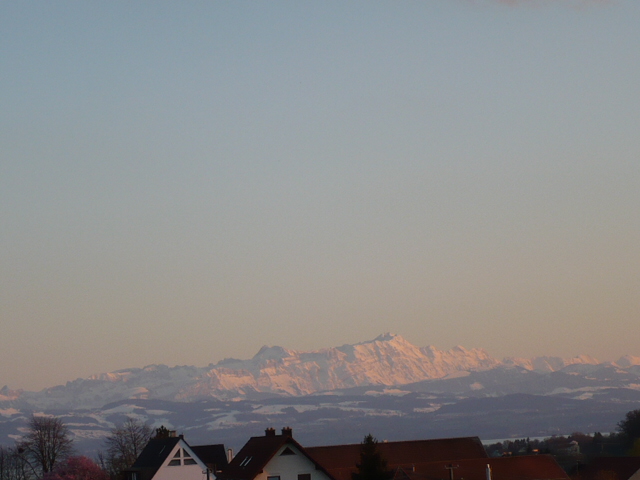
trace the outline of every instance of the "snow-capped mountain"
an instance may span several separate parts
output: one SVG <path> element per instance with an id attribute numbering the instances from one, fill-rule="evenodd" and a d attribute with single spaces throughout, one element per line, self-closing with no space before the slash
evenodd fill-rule
<path id="1" fill-rule="evenodd" d="M 447 351 L 441 351 L 433 347 L 418 348 L 398 335 L 384 334 L 371 341 L 308 352 L 265 346 L 250 360 L 226 359 L 206 367 L 152 365 L 142 368 L 129 369 L 96 375 L 37 392 L 23 392 L 17 399 L 39 408 L 89 408 L 128 398 L 169 400 L 187 402 L 210 398 L 224 399 L 254 397 L 267 394 L 300 396 L 325 391 L 372 385 L 399 385 L 443 377 L 456 372 L 492 368 L 500 363 L 481 349 L 466 349 L 459 346 Z"/>
<path id="2" fill-rule="evenodd" d="M 564 359 L 560 357 L 547 357 L 549 356 L 536 357 L 529 359 L 509 357 L 504 359 L 503 364 L 511 366 L 519 366 L 531 371 L 542 372 L 552 372 L 560 370 L 570 365 L 598 365 L 600 362 L 596 359 L 587 355 L 581 355 L 568 359 Z"/>
<path id="3" fill-rule="evenodd" d="M 265 346 L 250 360 L 227 359 L 207 367 L 154 365 L 96 375 L 37 392 L 10 391 L 6 388 L 0 391 L 0 403 L 25 405 L 41 409 L 64 408 L 93 408 L 125 399 L 150 399 L 187 402 L 214 398 L 219 399 L 262 398 L 266 395 L 303 396 L 320 392 L 368 386 L 398 386 L 501 367 L 520 368 L 541 373 L 558 371 L 571 366 L 596 366 L 600 363 L 592 357 L 581 356 L 570 359 L 554 357 L 538 357 L 531 359 L 508 358 L 502 361 L 493 358 L 481 349 L 466 349 L 460 345 L 444 352 L 432 346 L 420 348 L 393 334 L 384 334 L 370 341 L 307 352 Z M 627 356 L 619 360 L 618 368 L 632 368 L 640 363 L 640 358 Z"/>
<path id="4" fill-rule="evenodd" d="M 194 441 L 211 442 L 211 434 L 219 441 L 240 445 L 243 440 L 266 426 L 282 424 L 294 426 L 309 444 L 331 441 L 357 442 L 366 431 L 374 431 L 383 438 L 405 439 L 444 436 L 479 435 L 485 438 L 498 438 L 522 435 L 540 436 L 578 431 L 611 431 L 627 411 L 637 407 L 640 397 L 640 357 L 623 356 L 615 362 L 599 362 L 588 355 L 567 359 L 548 357 L 495 359 L 481 349 L 467 349 L 459 346 L 445 352 L 431 346 L 420 348 L 395 335 L 384 334 L 371 341 L 308 352 L 265 346 L 249 360 L 227 359 L 205 367 L 153 365 L 100 374 L 36 392 L 0 388 L 0 444 L 9 445 L 17 438 L 32 412 L 43 412 L 61 417 L 69 425 L 80 449 L 97 449 L 110 429 L 132 416 L 157 427 L 163 425 L 188 433 Z"/>
<path id="5" fill-rule="evenodd" d="M 617 367 L 623 368 L 627 368 L 635 366 L 640 366 L 640 357 L 628 355 L 625 355 L 619 358 L 615 363 Z"/>

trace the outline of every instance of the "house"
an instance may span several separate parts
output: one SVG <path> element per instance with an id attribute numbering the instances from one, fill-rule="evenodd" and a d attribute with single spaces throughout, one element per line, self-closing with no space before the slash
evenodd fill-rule
<path id="1" fill-rule="evenodd" d="M 231 461 L 227 464 L 223 445 L 196 446 L 190 447 L 182 436 L 151 440 L 131 469 L 126 472 L 126 480 L 212 480 L 212 473 L 219 480 L 351 480 L 360 460 L 361 444 L 340 445 L 304 448 L 293 439 L 291 428 L 283 428 L 280 435 L 272 428 L 267 428 L 264 436 L 252 437 Z M 393 480 L 569 480 L 568 476 L 551 455 L 541 455 L 489 458 L 478 437 L 463 437 L 445 439 L 387 442 L 379 443 L 375 446 L 393 473 Z M 598 477 L 579 480 L 629 480 L 629 477 L 603 478 Z"/>
<path id="2" fill-rule="evenodd" d="M 457 438 L 387 442 L 377 443 L 377 450 L 387 462 L 387 466 L 391 469 L 402 469 L 410 471 L 420 464 L 442 461 L 443 462 L 452 462 L 467 459 L 479 459 L 486 463 L 488 457 L 479 437 L 463 437 Z M 306 452 L 329 472 L 335 480 L 351 480 L 351 475 L 357 471 L 356 465 L 360 460 L 361 444 L 349 444 L 306 448 Z"/>
<path id="3" fill-rule="evenodd" d="M 224 445 L 217 445 L 189 446 L 182 436 L 175 436 L 175 432 L 171 432 L 170 436 L 166 438 L 154 438 L 149 441 L 132 467 L 123 472 L 124 478 L 128 480 L 200 480 L 213 478 L 214 474 L 227 466 L 227 460 Z"/>
<path id="4" fill-rule="evenodd" d="M 293 439 L 291 428 L 283 428 L 280 435 L 277 435 L 275 429 L 269 427 L 263 436 L 250 438 L 225 469 L 216 476 L 218 480 L 335 480 L 320 463 L 314 460 L 300 444 Z"/>

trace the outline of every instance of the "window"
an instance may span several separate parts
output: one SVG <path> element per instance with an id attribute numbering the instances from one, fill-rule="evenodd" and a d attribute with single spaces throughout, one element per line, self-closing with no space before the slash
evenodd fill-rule
<path id="1" fill-rule="evenodd" d="M 307 473 L 303 473 L 305 474 L 298 474 L 298 480 L 311 480 L 311 474 Z"/>
<path id="2" fill-rule="evenodd" d="M 169 461 L 168 466 L 194 465 L 197 464 L 196 460 L 192 458 L 188 452 L 184 449 L 180 448 L 176 452 L 172 460 Z"/>
<path id="3" fill-rule="evenodd" d="M 248 465 L 252 459 L 254 457 L 250 456 L 247 456 L 240 464 L 239 466 L 242 467 L 244 467 Z"/>
<path id="4" fill-rule="evenodd" d="M 276 476 L 267 476 L 267 480 L 280 480 L 280 476 L 278 475 Z"/>

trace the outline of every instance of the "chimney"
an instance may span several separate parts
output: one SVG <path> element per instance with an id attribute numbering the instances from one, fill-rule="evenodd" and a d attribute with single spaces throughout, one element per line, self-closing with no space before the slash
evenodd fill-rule
<path id="1" fill-rule="evenodd" d="M 276 433 L 275 429 L 271 427 L 265 430 L 265 436 L 268 437 L 275 437 Z"/>
<path id="2" fill-rule="evenodd" d="M 290 427 L 283 427 L 281 433 L 282 431 L 282 436 L 291 437 L 292 437 L 292 428 Z"/>
<path id="3" fill-rule="evenodd" d="M 169 431 L 168 432 L 168 437 L 172 438 L 176 437 L 176 432 L 175 430 L 171 430 Z"/>
<path id="4" fill-rule="evenodd" d="M 233 450 L 232 448 L 228 448 L 227 453 L 227 460 L 230 464 L 233 459 Z"/>

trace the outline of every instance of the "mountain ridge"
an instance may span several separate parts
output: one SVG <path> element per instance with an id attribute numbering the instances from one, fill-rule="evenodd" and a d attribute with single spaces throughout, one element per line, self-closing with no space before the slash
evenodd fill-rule
<path id="1" fill-rule="evenodd" d="M 78 449 L 92 454 L 102 447 L 106 434 L 129 418 L 136 418 L 156 428 L 163 425 L 189 435 L 189 441 L 240 445 L 259 430 L 274 425 L 288 425 L 296 429 L 296 437 L 310 444 L 359 442 L 364 431 L 375 431 L 381 438 L 398 439 L 478 435 L 485 438 L 508 438 L 516 436 L 547 436 L 578 431 L 612 431 L 621 418 L 640 403 L 640 358 L 627 355 L 614 362 L 600 362 L 586 355 L 571 358 L 547 357 L 495 359 L 482 349 L 457 346 L 445 351 L 432 346 L 417 347 L 398 335 L 384 334 L 370 341 L 310 351 L 265 346 L 248 360 L 228 358 L 204 367 L 153 365 L 98 374 L 34 392 L 0 388 L 0 445 L 11 445 L 22 435 L 31 415 L 55 415 L 69 425 Z"/>
<path id="2" fill-rule="evenodd" d="M 6 386 L 0 390 L 0 405 L 22 404 L 37 408 L 92 408 L 124 399 L 151 399 L 190 402 L 206 399 L 235 400 L 267 395 L 276 396 L 301 396 L 336 390 L 367 386 L 381 386 L 395 387 L 419 382 L 456 377 L 472 372 L 503 368 L 519 368 L 538 373 L 553 373 L 569 367 L 583 371 L 608 366 L 624 370 L 640 368 L 640 357 L 625 355 L 616 362 L 600 362 L 587 354 L 570 358 L 542 356 L 529 359 L 513 357 L 497 360 L 480 348 L 468 349 L 459 345 L 447 350 L 441 350 L 433 346 L 417 347 L 399 335 L 384 332 L 373 340 L 310 351 L 301 351 L 275 346 L 263 346 L 250 360 L 228 359 L 204 367 L 155 365 L 119 370 L 76 379 L 65 384 L 46 388 L 38 392 L 11 390 Z"/>

